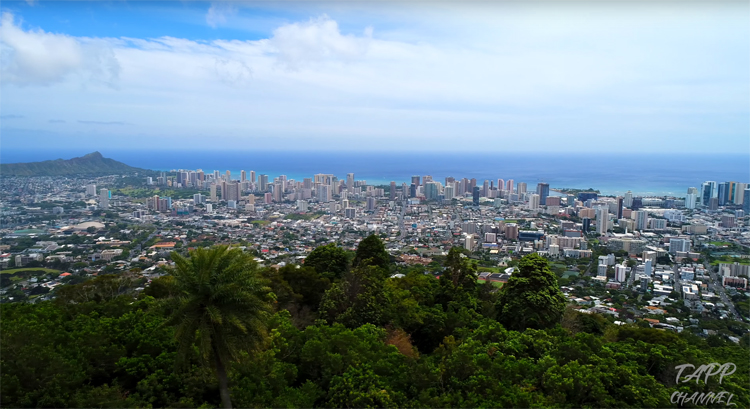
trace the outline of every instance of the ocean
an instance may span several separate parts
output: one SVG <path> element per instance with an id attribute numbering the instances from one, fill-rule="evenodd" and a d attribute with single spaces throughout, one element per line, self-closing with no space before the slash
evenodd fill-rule
<path id="1" fill-rule="evenodd" d="M 103 155 L 135 167 L 159 170 L 184 169 L 201 169 L 205 172 L 230 170 L 234 178 L 239 178 L 239 170 L 254 171 L 258 174 L 269 174 L 269 180 L 283 174 L 289 179 L 301 180 L 317 173 L 333 174 L 340 179 L 345 179 L 347 173 L 354 172 L 356 180 L 365 180 L 372 185 L 388 184 L 392 181 L 410 183 L 412 175 L 431 175 L 435 181 L 444 182 L 445 177 L 477 179 L 480 184 L 486 179 L 496 182 L 499 178 L 527 183 L 530 191 L 540 182 L 549 183 L 551 188 L 594 188 L 606 195 L 620 195 L 630 190 L 636 195 L 673 195 L 683 198 L 688 187 L 698 187 L 706 180 L 750 182 L 750 154 L 703 155 L 691 154 L 575 154 L 494 153 L 400 152 L 394 153 L 360 152 L 230 151 L 100 151 Z M 7 163 L 36 161 L 81 156 L 90 152 L 80 151 L 1 150 L 0 162 Z"/>

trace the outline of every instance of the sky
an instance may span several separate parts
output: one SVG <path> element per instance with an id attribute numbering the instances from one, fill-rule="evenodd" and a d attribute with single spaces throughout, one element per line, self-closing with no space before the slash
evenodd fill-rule
<path id="1" fill-rule="evenodd" d="M 329 151 L 623 153 L 750 153 L 750 4 L 746 2 L 613 2 L 385 2 L 334 2 L 52 1 L 33 1 L 3 1 L 0 6 L 0 148 L 6 151 L 80 149 L 107 153 L 117 149 L 195 151 Z"/>

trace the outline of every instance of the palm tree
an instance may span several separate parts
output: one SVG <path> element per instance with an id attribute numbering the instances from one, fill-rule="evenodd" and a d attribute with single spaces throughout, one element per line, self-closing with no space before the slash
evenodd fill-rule
<path id="1" fill-rule="evenodd" d="M 166 325 L 175 326 L 175 335 L 178 345 L 178 353 L 183 358 L 188 356 L 196 343 L 202 360 L 213 366 L 218 379 L 223 407 L 231 408 L 227 374 L 228 363 L 237 359 L 240 351 L 254 349 L 261 345 L 266 338 L 266 321 L 272 311 L 270 302 L 273 295 L 257 273 L 257 265 L 251 256 L 238 249 L 230 249 L 226 246 L 215 246 L 207 249 L 201 248 L 191 251 L 188 259 L 175 252 L 171 254 L 176 266 L 170 271 L 174 277 L 175 295 L 168 299 L 171 313 Z"/>

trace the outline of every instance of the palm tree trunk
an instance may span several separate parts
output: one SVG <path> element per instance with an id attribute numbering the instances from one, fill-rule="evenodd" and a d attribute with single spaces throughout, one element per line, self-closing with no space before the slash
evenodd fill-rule
<path id="1" fill-rule="evenodd" d="M 227 409 L 232 409 L 228 385 L 228 380 L 225 366 L 218 352 L 218 349 L 215 342 L 213 346 L 214 351 L 215 363 L 216 367 L 216 371 L 219 382 L 219 386 L 221 399 L 223 407 Z"/>

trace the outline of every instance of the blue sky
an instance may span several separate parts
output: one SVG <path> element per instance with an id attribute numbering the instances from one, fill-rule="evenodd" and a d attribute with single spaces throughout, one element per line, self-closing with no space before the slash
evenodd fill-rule
<path id="1" fill-rule="evenodd" d="M 106 152 L 118 149 L 233 151 L 271 150 L 551 152 L 694 153 L 750 152 L 750 7 L 747 2 L 506 2 L 492 3 L 406 2 L 153 2 L 137 1 L 87 2 L 4 1 L 0 7 L 0 126 L 2 150 L 81 148 Z"/>

